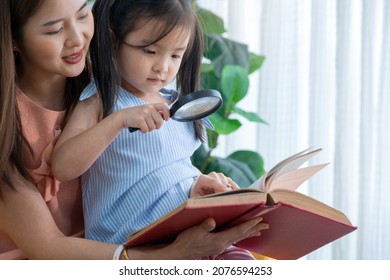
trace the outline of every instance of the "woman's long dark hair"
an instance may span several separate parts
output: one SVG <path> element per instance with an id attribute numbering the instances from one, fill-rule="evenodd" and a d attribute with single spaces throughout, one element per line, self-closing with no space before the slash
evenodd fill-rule
<path id="1" fill-rule="evenodd" d="M 118 44 L 122 44 L 127 34 L 139 28 L 139 22 L 144 21 L 156 23 L 157 31 L 152 39 L 150 45 L 162 39 L 172 30 L 178 26 L 182 27 L 191 33 L 189 43 L 176 78 L 176 84 L 178 92 L 183 95 L 193 92 L 199 89 L 200 83 L 200 70 L 203 53 L 203 34 L 196 16 L 192 10 L 189 0 L 96 0 L 93 8 L 93 12 L 95 20 L 95 34 L 91 42 L 90 50 L 93 69 L 93 73 L 103 104 L 103 113 L 105 117 L 111 113 L 117 94 L 118 86 L 120 83 L 120 78 L 115 60 L 115 51 L 118 47 Z M 199 139 L 204 140 L 203 131 L 203 127 L 200 121 L 195 121 L 196 134 Z M 147 46 L 138 46 L 141 48 Z"/>
<path id="2" fill-rule="evenodd" d="M 45 0 L 8 0 L 0 2 L 0 75 L 0 174 L 1 178 L 0 185 L 0 199 L 2 196 L 2 191 L 4 187 L 10 187 L 15 189 L 13 177 L 13 173 L 17 171 L 26 179 L 31 179 L 25 164 L 25 153 L 32 151 L 24 136 L 19 116 L 15 93 L 15 87 L 18 81 L 18 77 L 23 76 L 23 66 L 18 58 L 18 55 L 14 53 L 13 42 L 18 43 L 22 43 L 23 38 L 22 29 L 28 20 L 39 8 Z M 66 118 L 79 99 L 80 94 L 89 81 L 90 77 L 87 66 L 83 73 L 77 77 L 68 79 L 65 90 L 65 94 L 64 107 L 67 108 Z"/>

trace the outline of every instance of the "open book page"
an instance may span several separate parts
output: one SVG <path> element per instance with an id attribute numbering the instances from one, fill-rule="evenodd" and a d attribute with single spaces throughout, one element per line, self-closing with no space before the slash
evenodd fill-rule
<path id="1" fill-rule="evenodd" d="M 249 188 L 253 188 L 258 189 L 263 192 L 269 192 L 273 185 L 276 180 L 283 175 L 289 173 L 291 178 L 295 176 L 296 181 L 299 177 L 302 183 L 312 176 L 317 172 L 325 166 L 321 166 L 318 170 L 314 169 L 307 169 L 307 171 L 294 175 L 293 173 L 300 169 L 298 168 L 305 163 L 309 159 L 313 156 L 318 153 L 322 150 L 321 148 L 315 149 L 310 148 L 295 154 L 283 160 L 277 164 L 272 168 L 265 174 L 253 183 Z M 291 189 L 295 189 L 301 184 L 294 183 L 293 186 L 289 187 Z M 281 180 L 285 182 L 285 179 Z"/>
<path id="2" fill-rule="evenodd" d="M 321 164 L 292 170 L 288 172 L 280 174 L 276 173 L 266 182 L 266 189 L 270 192 L 276 189 L 284 189 L 295 190 L 306 181 L 315 174 L 329 164 L 327 163 Z M 274 175 L 278 174 L 278 176 Z"/>
<path id="3" fill-rule="evenodd" d="M 315 149 L 314 150 L 311 146 L 310 148 L 306 149 L 291 156 L 283 160 L 278 163 L 272 168 L 270 170 L 267 174 L 272 175 L 276 172 L 281 170 L 282 168 L 288 170 L 296 169 L 297 168 L 307 161 L 307 159 L 311 157 L 315 154 L 316 154 L 322 150 L 321 148 Z"/>

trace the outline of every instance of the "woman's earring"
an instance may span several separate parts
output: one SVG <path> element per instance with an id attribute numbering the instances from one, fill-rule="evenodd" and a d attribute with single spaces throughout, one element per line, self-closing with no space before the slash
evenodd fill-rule
<path id="1" fill-rule="evenodd" d="M 13 53 L 16 58 L 19 54 L 19 51 L 17 47 L 18 46 L 13 45 Z"/>

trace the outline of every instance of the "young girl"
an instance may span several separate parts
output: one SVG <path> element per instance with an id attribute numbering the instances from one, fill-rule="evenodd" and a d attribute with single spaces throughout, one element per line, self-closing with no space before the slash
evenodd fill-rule
<path id="1" fill-rule="evenodd" d="M 79 103 L 57 144 L 53 160 L 53 173 L 61 180 L 67 180 L 83 174 L 83 198 L 87 237 L 95 240 L 124 243 L 129 233 L 144 227 L 175 208 L 190 196 L 200 195 L 214 191 L 219 192 L 238 187 L 231 179 L 219 174 L 201 175 L 191 162 L 190 157 L 199 146 L 203 131 L 201 122 L 182 123 L 169 119 L 168 105 L 177 99 L 176 91 L 163 89 L 176 78 L 177 91 L 184 95 L 198 89 L 203 41 L 198 21 L 190 6 L 189 1 L 181 0 L 119 1 L 96 0 L 93 10 L 97 32 L 91 44 L 94 79 L 83 94 L 87 96 L 98 91 L 100 95 L 94 95 Z M 221 254 L 210 256 L 205 251 L 198 257 L 225 259 L 254 259 L 249 252 L 231 246 Z M 128 127 L 140 128 L 141 132 L 128 133 Z M 262 223 L 261 228 L 268 227 Z"/>
<path id="2" fill-rule="evenodd" d="M 92 14 L 86 0 L 9 0 L 0 2 L 0 183 L 0 259 L 19 259 L 23 258 L 44 259 L 107 259 L 118 258 L 118 244 L 99 242 L 82 238 L 84 229 L 80 185 L 79 179 L 61 183 L 53 178 L 50 165 L 52 148 L 70 112 L 79 99 L 80 93 L 90 80 L 86 62 L 86 55 L 94 29 Z M 235 240 L 257 234 L 261 228 L 255 220 L 220 233 L 210 234 L 214 226 L 213 220 L 206 220 L 201 224 L 182 233 L 174 243 L 161 247 L 140 247 L 128 249 L 127 252 L 138 259 L 174 259 L 195 258 L 205 254 L 219 252 Z"/>

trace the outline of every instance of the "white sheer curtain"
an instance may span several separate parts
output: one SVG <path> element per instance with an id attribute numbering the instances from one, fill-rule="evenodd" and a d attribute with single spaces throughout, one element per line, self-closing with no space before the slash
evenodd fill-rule
<path id="1" fill-rule="evenodd" d="M 228 37 L 248 44 L 251 51 L 267 56 L 265 63 L 258 73 L 251 76 L 251 83 L 249 95 L 240 105 L 251 111 L 256 111 L 268 122 L 268 126 L 244 122 L 244 127 L 221 141 L 217 153 L 224 155 L 238 149 L 250 149 L 258 151 L 265 158 L 266 169 L 288 155 L 310 146 L 322 147 L 324 151 L 315 161 L 331 161 L 330 166 L 315 176 L 300 190 L 344 212 L 359 229 L 353 233 L 338 240 L 308 255 L 307 259 L 390 259 L 390 72 L 390 1 L 383 0 L 198 0 L 199 5 L 216 13 L 225 19 Z"/>

